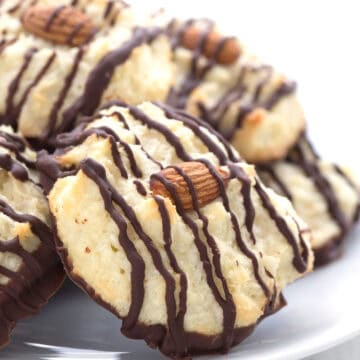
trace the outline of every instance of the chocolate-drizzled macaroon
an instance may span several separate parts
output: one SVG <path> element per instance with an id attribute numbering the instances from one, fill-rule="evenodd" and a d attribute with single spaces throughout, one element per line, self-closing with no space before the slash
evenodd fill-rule
<path id="1" fill-rule="evenodd" d="M 70 278 L 83 289 L 96 301 L 122 319 L 122 333 L 131 338 L 143 339 L 151 346 L 174 358 L 184 358 L 194 354 L 218 351 L 225 352 L 250 334 L 259 320 L 277 310 L 283 305 L 282 290 L 288 283 L 311 271 L 313 257 L 310 246 L 310 233 L 308 227 L 298 217 L 287 199 L 266 188 L 258 178 L 253 167 L 241 161 L 236 151 L 204 122 L 161 104 L 144 103 L 137 107 L 116 103 L 103 110 L 90 122 L 85 122 L 72 132 L 58 136 L 58 150 L 55 155 L 39 154 L 38 165 L 49 193 L 50 206 L 56 228 L 58 250 Z"/>
<path id="2" fill-rule="evenodd" d="M 259 175 L 264 182 L 279 193 L 289 198 L 298 214 L 305 220 L 312 230 L 312 247 L 315 253 L 315 264 L 322 265 L 337 259 L 342 253 L 342 244 L 345 236 L 359 216 L 360 202 L 360 185 L 350 170 L 320 159 L 308 140 L 305 134 L 291 151 L 285 160 L 258 167 Z"/>
<path id="3" fill-rule="evenodd" d="M 64 279 L 63 267 L 56 253 L 53 241 L 52 232 L 49 226 L 49 220 L 50 216 L 47 201 L 38 182 L 38 176 L 35 170 L 35 153 L 29 150 L 23 139 L 12 131 L 9 127 L 0 126 L 0 346 L 5 345 L 9 340 L 9 336 L 17 322 L 24 317 L 37 313 L 41 307 L 58 288 Z"/>
<path id="4" fill-rule="evenodd" d="M 296 84 L 278 73 L 270 66 L 260 61 L 254 56 L 235 38 L 220 35 L 214 22 L 210 20 L 199 20 L 191 19 L 187 21 L 173 21 L 169 26 L 177 71 L 176 83 L 169 93 L 167 102 L 173 106 L 184 109 L 204 119 L 223 135 L 240 153 L 249 162 L 258 163 L 285 157 L 288 151 L 296 142 L 305 126 L 304 114 L 296 95 Z"/>
<path id="5" fill-rule="evenodd" d="M 120 1 L 92 1 L 40 0 L 34 5 L 34 1 L 21 1 L 17 7 L 13 9 L 14 1 L 4 0 L 0 5 L 0 123 L 9 125 L 20 131 L 36 145 L 41 147 L 51 145 L 56 134 L 73 128 L 78 115 L 92 115 L 101 104 L 115 98 L 135 104 L 145 100 L 164 100 L 174 80 L 174 68 L 171 58 L 170 41 L 155 17 L 138 16 L 133 9 Z"/>

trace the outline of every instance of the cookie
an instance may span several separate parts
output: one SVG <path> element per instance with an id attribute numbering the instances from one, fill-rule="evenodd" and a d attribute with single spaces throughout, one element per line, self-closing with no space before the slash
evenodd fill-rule
<path id="1" fill-rule="evenodd" d="M 295 143 L 304 129 L 305 123 L 303 110 L 297 99 L 296 92 L 296 84 L 277 72 L 274 68 L 264 63 L 251 54 L 236 38 L 221 36 L 213 21 L 207 20 L 196 20 L 192 19 L 184 22 L 174 21 L 169 25 L 174 53 L 174 60 L 177 66 L 176 82 L 169 94 L 167 101 L 170 105 L 183 109 L 204 119 L 223 135 L 238 150 L 245 160 L 254 163 L 260 163 L 285 157 L 288 151 Z"/>
<path id="2" fill-rule="evenodd" d="M 58 136 L 58 150 L 54 155 L 40 154 L 37 164 L 49 193 L 48 198 L 55 225 L 58 251 L 70 278 L 90 295 L 93 299 L 123 320 L 122 333 L 131 338 L 144 339 L 149 345 L 174 358 L 183 358 L 196 354 L 227 350 L 247 337 L 262 318 L 279 309 L 284 303 L 281 293 L 285 285 L 311 271 L 313 258 L 310 246 L 310 230 L 298 216 L 287 199 L 266 188 L 257 177 L 254 167 L 241 161 L 237 152 L 205 122 L 161 104 L 144 103 L 137 107 L 118 102 L 109 105 L 90 121 L 85 122 L 72 132 Z"/>
<path id="3" fill-rule="evenodd" d="M 273 164 L 258 166 L 259 177 L 269 186 L 290 199 L 295 209 L 311 228 L 313 233 L 312 245 L 315 255 L 315 264 L 322 265 L 332 261 L 340 256 L 342 251 L 342 244 L 345 236 L 354 223 L 358 219 L 360 207 L 360 187 L 357 180 L 349 169 L 333 164 L 319 158 L 305 135 L 290 152 L 286 159 Z"/>
<path id="4" fill-rule="evenodd" d="M 15 1 L 5 0 L 0 5 L 0 79 L 0 123 L 10 125 L 32 140 L 32 144 L 41 147 L 52 145 L 56 134 L 71 129 L 79 115 L 91 115 L 103 103 L 113 99 L 120 99 L 134 104 L 146 100 L 164 100 L 174 79 L 174 65 L 172 61 L 170 43 L 163 26 L 158 26 L 156 17 L 137 16 L 133 9 L 119 1 L 37 1 L 35 6 L 32 1 Z"/>
<path id="5" fill-rule="evenodd" d="M 55 251 L 50 223 L 50 215 L 47 201 L 38 182 L 38 175 L 35 169 L 36 154 L 29 149 L 23 139 L 16 134 L 8 127 L 0 126 L 0 346 L 5 345 L 9 340 L 10 334 L 18 321 L 27 316 L 37 313 L 61 284 L 65 275 L 60 261 Z"/>

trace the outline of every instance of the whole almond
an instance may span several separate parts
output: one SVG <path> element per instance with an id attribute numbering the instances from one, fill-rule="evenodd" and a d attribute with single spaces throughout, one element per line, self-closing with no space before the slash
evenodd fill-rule
<path id="1" fill-rule="evenodd" d="M 150 181 L 150 188 L 154 195 L 158 195 L 169 198 L 170 198 L 173 203 L 176 203 L 167 187 L 157 178 L 159 177 L 163 178 L 174 186 L 175 191 L 182 205 L 185 210 L 193 210 L 193 202 L 191 190 L 190 190 L 184 177 L 176 168 L 179 168 L 188 178 L 191 182 L 195 192 L 198 202 L 200 208 L 217 198 L 220 194 L 219 184 L 217 179 L 211 174 L 207 166 L 201 162 L 191 161 L 178 164 L 176 166 L 166 168 L 159 172 L 157 176 L 153 176 Z M 216 167 L 216 172 L 226 186 L 229 180 L 229 173 L 222 168 Z"/>
<path id="2" fill-rule="evenodd" d="M 239 56 L 241 51 L 238 43 L 235 38 L 229 37 L 225 37 L 221 36 L 217 31 L 211 31 L 207 34 L 204 46 L 202 50 L 204 56 L 208 58 L 213 59 L 217 62 L 221 64 L 228 65 L 233 63 L 237 60 Z M 181 42 L 182 46 L 191 50 L 195 50 L 199 45 L 200 38 L 203 36 L 203 32 L 197 26 L 193 25 L 186 28 L 182 36 Z"/>
<path id="3" fill-rule="evenodd" d="M 54 6 L 36 5 L 28 8 L 24 13 L 22 17 L 22 23 L 24 28 L 29 32 L 46 40 L 59 44 L 66 44 L 72 46 L 80 46 L 87 42 L 95 33 L 96 29 L 91 20 L 82 12 L 70 6 Z"/>

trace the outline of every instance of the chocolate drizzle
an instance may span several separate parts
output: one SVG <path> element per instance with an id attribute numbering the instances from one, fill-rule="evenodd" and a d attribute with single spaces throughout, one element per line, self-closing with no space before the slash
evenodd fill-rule
<path id="1" fill-rule="evenodd" d="M 215 337 L 209 337 L 186 331 L 184 321 L 187 310 L 187 296 L 188 288 L 187 277 L 179 264 L 173 251 L 170 215 L 165 200 L 160 196 L 152 195 L 161 217 L 164 250 L 171 268 L 166 267 L 160 250 L 142 227 L 133 209 L 122 195 L 109 181 L 105 168 L 92 158 L 85 158 L 73 169 L 61 169 L 55 158 L 42 153 L 39 158 L 38 168 L 44 171 L 47 183 L 54 182 L 57 178 L 73 174 L 80 170 L 98 186 L 105 208 L 119 229 L 119 241 L 132 267 L 131 277 L 132 289 L 131 307 L 123 323 L 122 332 L 129 337 L 145 339 L 150 346 L 157 347 L 166 355 L 183 358 L 191 354 L 214 350 L 226 351 L 250 333 L 253 327 L 239 329 L 235 327 L 236 311 L 234 300 L 222 268 L 220 254 L 216 241 L 209 229 L 209 220 L 200 207 L 194 185 L 188 175 L 178 166 L 172 165 L 188 186 L 194 211 L 200 222 L 195 221 L 183 207 L 173 184 L 158 172 L 151 176 L 161 182 L 174 200 L 176 212 L 191 232 L 199 257 L 208 287 L 223 313 L 223 331 Z M 273 276 L 268 270 L 261 267 L 257 257 L 251 248 L 256 242 L 253 226 L 256 214 L 252 200 L 252 187 L 250 179 L 238 164 L 232 161 L 242 162 L 236 152 L 207 124 L 182 112 L 161 104 L 156 104 L 168 118 L 177 120 L 192 131 L 215 156 L 220 164 L 228 166 L 232 178 L 242 183 L 240 196 L 242 197 L 245 210 L 245 227 L 250 239 L 249 245 L 242 235 L 242 225 L 237 216 L 230 206 L 230 200 L 226 191 L 224 182 L 211 162 L 202 158 L 194 159 L 186 150 L 181 140 L 163 123 L 151 118 L 139 108 L 117 101 L 108 104 L 110 111 L 99 115 L 111 116 L 113 120 L 121 122 L 126 130 L 133 131 L 134 121 L 163 135 L 167 143 L 172 147 L 181 161 L 195 160 L 203 162 L 219 185 L 221 201 L 230 218 L 236 244 L 252 265 L 255 279 L 264 293 L 267 300 L 264 311 L 265 315 L 275 311 L 280 294 L 276 288 L 270 290 L 266 281 L 273 281 Z M 83 143 L 91 135 L 109 139 L 114 163 L 123 178 L 131 179 L 139 196 L 151 196 L 141 182 L 143 176 L 133 153 L 133 148 L 122 141 L 118 133 L 106 126 L 90 127 L 86 125 L 99 118 L 95 116 L 86 121 L 71 133 L 60 135 L 57 141 L 60 155 Z M 132 228 L 149 253 L 153 263 L 165 283 L 165 300 L 167 315 L 167 324 L 147 326 L 138 319 L 144 299 L 145 262 L 127 234 L 128 225 Z M 305 272 L 300 252 L 304 253 L 305 243 L 297 246 L 294 236 L 287 227 L 279 221 L 280 217 L 273 207 L 270 216 L 294 250 L 294 265 L 298 270 L 302 264 L 301 272 Z M 117 314 L 116 310 L 102 301 L 93 289 L 71 271 L 71 261 L 59 238 L 57 238 L 58 250 L 71 277 L 97 301 Z M 137 136 L 134 130 L 134 137 L 137 147 L 147 154 L 148 159 L 162 169 L 161 165 L 148 154 L 139 132 Z M 127 120 L 118 108 L 113 108 L 114 104 L 127 109 L 134 120 Z M 128 162 L 124 162 L 118 150 L 122 148 Z M 174 273 L 179 277 L 178 292 L 174 278 Z M 267 198 L 267 211 L 271 204 Z M 132 175 L 126 170 L 128 166 L 131 170 Z M 303 261 L 307 262 L 307 254 Z"/>
<path id="2" fill-rule="evenodd" d="M 28 66 L 34 54 L 38 50 L 34 49 L 31 49 L 26 53 L 24 62 L 19 72 L 15 77 L 9 88 L 9 93 L 7 99 L 7 112 L 0 116 L 0 123 L 11 125 L 16 130 L 17 126 L 16 120 L 17 121 L 23 107 L 31 91 L 39 82 L 46 73 L 55 59 L 56 55 L 55 52 L 52 53 L 43 66 L 30 83 L 25 90 L 20 100 L 17 105 L 13 105 L 13 99 L 21 78 L 24 72 Z"/>
<path id="3" fill-rule="evenodd" d="M 223 310 L 223 350 L 226 352 L 231 345 L 233 340 L 233 334 L 236 312 L 234 303 L 221 269 L 220 262 L 220 257 L 218 248 L 214 239 L 209 233 L 208 228 L 208 220 L 205 216 L 201 214 L 197 196 L 194 186 L 188 176 L 178 166 L 172 166 L 185 180 L 190 191 L 194 209 L 201 220 L 203 224 L 203 232 L 213 256 L 213 262 L 210 261 L 205 244 L 202 242 L 197 224 L 191 218 L 184 209 L 178 196 L 174 185 L 168 181 L 165 177 L 158 174 L 151 175 L 153 178 L 163 183 L 175 202 L 177 212 L 181 217 L 186 225 L 190 228 L 193 234 L 195 244 L 198 250 L 206 277 L 208 285 L 212 292 L 216 300 Z M 225 295 L 225 301 L 222 296 L 217 286 L 212 271 L 214 265 L 215 273 L 221 281 Z"/>
<path id="4" fill-rule="evenodd" d="M 308 179 L 310 179 L 327 205 L 327 209 L 330 216 L 337 225 L 339 229 L 338 236 L 329 239 L 325 245 L 315 250 L 315 265 L 323 265 L 339 257 L 341 253 L 341 247 L 343 239 L 352 224 L 357 219 L 360 209 L 360 195 L 359 190 L 349 177 L 337 166 L 333 165 L 334 171 L 338 173 L 348 184 L 352 188 L 358 193 L 358 205 L 355 209 L 353 219 L 347 220 L 333 188 L 326 175 L 324 174 L 319 165 L 320 158 L 307 138 L 304 134 L 295 146 L 291 150 L 287 157 L 284 161 L 294 165 L 300 169 Z M 291 189 L 276 171 L 276 168 L 272 164 L 258 165 L 259 170 L 270 179 L 281 192 L 284 195 L 290 200 L 294 200 L 291 194 Z"/>
<path id="5" fill-rule="evenodd" d="M 48 18 L 44 28 L 45 31 L 50 31 L 52 25 L 56 19 L 66 7 L 65 5 L 61 5 L 56 7 L 55 7 L 53 11 Z"/>
<path id="6" fill-rule="evenodd" d="M 44 135 L 45 138 L 54 132 L 58 116 L 58 113 L 62 106 L 65 100 L 67 94 L 72 84 L 75 77 L 81 60 L 84 54 L 84 49 L 80 48 L 74 58 L 74 61 L 71 69 L 65 80 L 63 87 L 60 92 L 58 97 L 54 104 L 50 113 L 48 125 Z M 61 125 L 60 128 L 61 130 Z"/>
<path id="7" fill-rule="evenodd" d="M 40 240 L 40 244 L 36 250 L 32 252 L 26 251 L 21 244 L 21 240 L 17 237 L 10 239 L 1 238 L 4 234 L 0 231 L 0 252 L 15 254 L 21 259 L 21 266 L 14 272 L 0 264 L 0 274 L 8 279 L 7 283 L 0 285 L 0 347 L 8 342 L 10 333 L 18 320 L 26 316 L 36 313 L 61 284 L 64 278 L 64 273 L 57 257 L 53 243 L 52 232 L 49 226 L 34 215 L 21 213 L 17 211 L 6 201 L 6 197 L 0 197 L 0 213 L 17 223 L 29 224 L 32 233 Z M 35 165 L 33 161 L 27 159 L 23 153 L 26 147 L 24 140 L 15 134 L 9 133 L 0 128 L 0 146 L 10 152 L 0 154 L 0 168 L 8 172 L 19 181 L 25 182 L 31 181 L 29 177 L 27 167 L 34 169 Z"/>
<path id="8" fill-rule="evenodd" d="M 200 59 L 202 59 L 202 55 L 207 39 L 214 27 L 214 23 L 210 20 L 206 19 L 204 28 L 201 32 L 197 45 L 192 53 L 190 68 L 189 72 L 185 75 L 185 79 L 178 89 L 172 88 L 168 96 L 167 103 L 174 107 L 182 109 L 186 107 L 187 98 L 190 94 L 200 83 L 215 63 L 215 57 L 218 51 L 214 51 L 214 57 L 208 61 L 204 67 L 200 66 Z M 193 25 L 195 21 L 194 19 L 189 19 L 177 30 L 173 36 L 172 42 L 172 46 L 174 50 L 181 45 L 181 41 L 185 31 Z M 170 26 L 170 33 L 171 31 L 171 24 Z"/>
<path id="9" fill-rule="evenodd" d="M 300 143 L 296 144 L 289 156 L 290 161 L 294 161 L 295 163 L 299 165 L 306 175 L 314 181 L 314 184 L 320 193 L 323 197 L 327 204 L 329 213 L 333 219 L 338 225 L 341 230 L 341 232 L 345 233 L 347 229 L 348 225 L 343 213 L 337 200 L 333 189 L 330 183 L 327 179 L 322 173 L 316 162 L 311 161 L 306 155 L 304 145 L 306 146 L 306 142 L 302 146 L 302 142 L 298 142 Z"/>
<path id="10" fill-rule="evenodd" d="M 81 168 L 84 173 L 98 185 L 102 197 L 104 201 L 105 208 L 109 213 L 119 229 L 119 242 L 126 254 L 128 260 L 132 266 L 131 277 L 132 281 L 131 294 L 131 305 L 128 314 L 124 320 L 123 325 L 123 331 L 126 331 L 135 326 L 140 312 L 144 297 L 145 264 L 142 258 L 138 253 L 134 245 L 127 235 L 127 224 L 123 217 L 117 212 L 113 204 L 114 201 L 117 205 L 123 204 L 123 200 L 116 190 L 112 188 L 106 178 L 105 170 L 102 166 L 91 159 L 87 159 L 81 164 Z"/>
<path id="11" fill-rule="evenodd" d="M 35 147 L 54 146 L 54 137 L 58 134 L 71 129 L 79 114 L 91 116 L 101 103 L 103 93 L 105 92 L 117 67 L 126 62 L 131 55 L 134 49 L 146 43 L 150 43 L 166 30 L 159 28 L 141 28 L 139 27 L 134 29 L 130 39 L 113 50 L 109 51 L 89 73 L 85 85 L 83 93 L 65 109 L 63 107 L 73 83 L 77 75 L 82 59 L 86 53 L 89 45 L 86 44 L 78 48 L 78 51 L 74 57 L 73 63 L 64 79 L 64 83 L 49 113 L 46 126 L 42 134 L 31 140 Z M 23 63 L 10 84 L 6 99 L 6 107 L 4 113 L 0 115 L 0 124 L 8 124 L 17 129 L 19 117 L 30 93 L 48 72 L 57 55 L 56 51 L 53 52 L 25 90 L 17 104 L 14 103 L 14 99 L 16 99 L 26 71 L 34 59 L 34 55 L 40 50 L 31 47 L 25 53 Z M 49 17 L 45 27 L 46 31 L 50 29 L 53 22 L 66 7 L 62 5 L 57 7 Z M 4 38 L 0 43 L 0 54 L 8 46 L 14 43 L 17 39 L 6 41 Z M 80 22 L 69 36 L 68 43 L 80 31 L 84 23 Z M 109 0 L 106 9 L 111 12 L 113 2 Z"/>
<path id="12" fill-rule="evenodd" d="M 68 130 L 71 125 L 78 114 L 81 113 L 84 115 L 92 115 L 96 109 L 100 104 L 101 98 L 103 94 L 110 82 L 116 67 L 124 63 L 130 57 L 133 50 L 137 47 L 146 43 L 150 43 L 164 31 L 159 28 L 148 29 L 140 28 L 136 28 L 131 39 L 123 44 L 120 48 L 114 50 L 104 56 L 91 72 L 88 77 L 85 86 L 84 92 L 69 108 L 64 111 L 63 118 L 63 124 L 61 128 L 62 131 Z"/>
<path id="13" fill-rule="evenodd" d="M 300 251 L 295 238 L 293 234 L 285 221 L 276 211 L 263 187 L 258 180 L 255 185 L 255 188 L 261 200 L 264 207 L 268 212 L 270 216 L 273 220 L 279 230 L 292 247 L 294 255 L 293 262 L 294 267 L 296 268 L 298 272 L 302 273 L 306 271 L 308 262 L 308 252 L 302 253 Z M 301 238 L 300 240 L 302 240 L 302 235 Z M 301 256 L 304 255 L 304 258 Z"/>
<path id="14" fill-rule="evenodd" d="M 0 168 L 1 168 L 9 172 L 17 179 L 21 181 L 25 181 L 29 179 L 27 171 L 25 167 L 14 160 L 13 159 L 10 155 L 6 154 L 0 154 Z"/>
<path id="15" fill-rule="evenodd" d="M 262 108 L 270 110 L 283 98 L 293 93 L 297 85 L 293 82 L 283 82 L 270 94 L 265 99 L 261 99 L 263 89 L 272 81 L 273 75 L 273 68 L 267 65 L 263 65 L 255 66 L 247 64 L 243 64 L 239 71 L 239 75 L 235 85 L 228 90 L 213 106 L 207 107 L 205 103 L 201 102 L 197 104 L 201 117 L 209 123 L 217 130 L 223 133 L 227 140 L 231 140 L 239 128 L 241 128 L 246 117 L 250 112 L 256 108 Z M 177 88 L 173 87 L 169 93 L 167 103 L 177 108 L 184 109 L 192 92 L 205 81 L 206 76 L 213 68 L 217 64 L 216 59 L 222 48 L 229 39 L 225 37 L 219 42 L 212 58 L 207 60 L 202 55 L 204 47 L 214 27 L 214 23 L 209 20 L 203 20 L 204 25 L 196 47 L 192 50 L 192 54 L 189 71 L 185 74 L 184 79 Z M 196 20 L 190 19 L 182 24 L 179 28 L 174 30 L 174 22 L 170 23 L 169 30 L 172 35 L 174 49 L 181 46 L 181 40 L 185 31 L 196 24 Z M 241 103 L 240 107 L 231 128 L 224 130 L 222 124 L 222 119 L 230 107 L 237 103 Z M 256 73 L 259 79 L 254 89 L 250 89 L 246 84 L 246 78 L 250 75 Z"/>

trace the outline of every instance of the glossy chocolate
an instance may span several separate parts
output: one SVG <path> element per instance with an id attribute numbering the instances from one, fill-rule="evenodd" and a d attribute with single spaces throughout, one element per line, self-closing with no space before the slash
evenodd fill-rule
<path id="1" fill-rule="evenodd" d="M 183 177 L 189 189 L 193 204 L 193 208 L 201 222 L 200 228 L 184 209 L 173 184 L 166 179 L 159 171 L 151 176 L 162 183 L 174 200 L 176 211 L 193 234 L 194 244 L 197 249 L 206 278 L 206 281 L 223 313 L 223 330 L 221 334 L 212 337 L 186 332 L 183 321 L 187 310 L 187 277 L 181 269 L 172 250 L 171 227 L 170 217 L 163 198 L 153 194 L 162 222 L 163 239 L 167 256 L 173 272 L 179 275 L 180 285 L 178 309 L 176 305 L 174 279 L 167 270 L 157 248 L 152 245 L 152 240 L 144 231 L 132 207 L 128 204 L 123 196 L 108 180 L 105 168 L 98 162 L 91 158 L 85 158 L 70 174 L 80 170 L 98 186 L 105 208 L 119 229 L 119 241 L 131 266 L 132 300 L 129 312 L 123 319 L 122 332 L 131 338 L 144 339 L 150 346 L 159 348 L 164 354 L 174 358 L 184 358 L 192 354 L 216 351 L 227 352 L 229 348 L 250 334 L 254 326 L 239 329 L 235 327 L 236 310 L 233 299 L 221 267 L 220 256 L 216 242 L 208 230 L 209 220 L 200 210 L 197 195 L 192 181 L 181 168 L 175 165 L 170 166 Z M 248 175 L 235 162 L 242 161 L 225 140 L 206 123 L 165 105 L 157 104 L 167 117 L 181 121 L 185 127 L 190 128 L 218 159 L 220 164 L 228 166 L 232 178 L 238 179 L 243 185 L 239 197 L 242 201 L 246 213 L 245 226 L 255 244 L 256 239 L 253 229 L 255 214 L 255 208 L 251 198 L 251 191 L 257 192 L 274 223 L 294 250 L 294 265 L 299 272 L 305 272 L 309 254 L 305 244 L 301 243 L 302 250 L 296 246 L 296 241 L 286 223 L 282 222 L 280 217 L 263 190 L 259 180 L 254 191 Z M 264 310 L 265 315 L 274 312 L 279 305 L 274 301 L 282 295 L 268 288 L 261 273 L 258 260 L 242 237 L 241 225 L 231 208 L 224 181 L 210 161 L 201 158 L 193 159 L 185 149 L 177 136 L 167 127 L 151 118 L 138 108 L 118 101 L 110 104 L 125 107 L 136 120 L 162 134 L 164 138 L 174 149 L 181 160 L 203 162 L 219 185 L 221 200 L 226 211 L 230 216 L 237 244 L 241 252 L 248 257 L 252 265 L 255 278 L 267 298 L 267 303 Z M 138 321 L 144 298 L 145 265 L 141 255 L 127 236 L 126 227 L 130 225 L 149 252 L 156 268 L 163 278 L 166 285 L 165 297 L 167 312 L 167 324 L 147 326 Z M 149 196 L 140 180 L 142 175 L 130 148 L 108 127 L 86 128 L 87 123 L 83 123 L 71 133 L 60 135 L 57 140 L 59 155 L 84 142 L 87 137 L 94 135 L 108 138 L 112 146 L 112 154 L 114 162 L 123 178 L 129 177 L 118 149 L 124 148 L 133 175 L 138 178 L 135 182 L 137 191 L 141 196 Z M 98 294 L 79 277 L 72 272 L 72 265 L 59 237 L 57 235 L 57 248 L 69 275 L 73 280 L 98 302 L 119 316 L 112 306 L 103 302 Z M 43 171 L 47 186 L 68 174 L 61 169 L 54 156 L 42 153 L 38 162 L 38 168 Z M 121 113 L 114 107 L 111 115 L 126 123 Z M 137 144 L 141 146 L 141 141 L 137 138 Z M 219 288 L 219 281 L 224 293 Z M 200 237 L 200 230 L 204 238 Z M 126 128 L 131 129 L 127 123 Z"/>
<path id="2" fill-rule="evenodd" d="M 200 117 L 205 120 L 217 130 L 221 131 L 227 140 L 231 140 L 238 129 L 242 127 L 244 120 L 249 113 L 256 108 L 272 109 L 281 99 L 293 93 L 297 85 L 293 82 L 283 82 L 271 93 L 264 99 L 260 100 L 263 90 L 268 84 L 273 74 L 273 67 L 266 65 L 262 65 L 256 66 L 244 64 L 241 69 L 235 85 L 231 88 L 211 107 L 207 107 L 204 103 L 200 102 L 197 104 L 200 112 Z M 197 44 L 191 52 L 191 62 L 189 70 L 185 75 L 184 79 L 180 85 L 172 88 L 168 96 L 167 103 L 177 108 L 184 109 L 187 105 L 188 99 L 193 91 L 203 82 L 208 74 L 217 63 L 216 59 L 225 43 L 231 38 L 224 37 L 217 45 L 212 58 L 206 60 L 203 55 L 203 51 L 214 28 L 215 24 L 210 20 L 202 20 L 203 24 L 202 28 L 199 27 L 200 34 Z M 185 32 L 198 21 L 194 19 L 189 19 L 176 29 L 175 22 L 170 23 L 169 30 L 172 38 L 172 42 L 174 50 L 182 45 L 182 38 Z M 246 98 L 236 116 L 236 120 L 233 126 L 225 132 L 221 130 L 221 125 L 222 119 L 229 108 L 235 103 Z M 259 79 L 251 96 L 245 84 L 244 79 L 247 74 L 255 72 L 259 73 L 265 73 Z"/>
<path id="3" fill-rule="evenodd" d="M 18 223 L 26 223 L 30 225 L 32 233 L 38 237 L 42 244 L 33 252 L 26 251 L 21 244 L 18 237 L 10 240 L 4 238 L 0 243 L 0 253 L 8 252 L 16 255 L 21 258 L 22 264 L 16 272 L 0 266 L 0 274 L 8 278 L 9 282 L 0 285 L 0 346 L 5 345 L 9 340 L 10 334 L 17 322 L 23 318 L 37 313 L 62 283 L 64 278 L 64 271 L 56 253 L 53 241 L 53 233 L 48 225 L 35 216 L 18 212 L 9 205 L 4 199 L 0 199 L 0 213 Z M 4 170 L 9 173 L 18 181 L 31 181 L 29 177 L 28 168 L 35 169 L 35 163 L 27 159 L 23 153 L 26 146 L 23 138 L 0 129 L 0 147 L 10 150 L 13 156 L 5 153 L 0 155 L 0 171 Z"/>
<path id="4" fill-rule="evenodd" d="M 293 164 L 300 168 L 303 172 L 313 183 L 317 190 L 324 200 L 327 205 L 327 210 L 329 215 L 339 228 L 339 235 L 328 240 L 323 246 L 314 249 L 316 266 L 324 265 L 340 257 L 342 253 L 342 245 L 344 238 L 353 224 L 358 218 L 360 210 L 360 193 L 358 188 L 348 176 L 337 165 L 333 165 L 333 169 L 359 194 L 359 203 L 352 220 L 350 222 L 346 220 L 346 217 L 343 211 L 333 188 L 326 176 L 322 171 L 318 164 L 319 156 L 304 133 L 296 145 L 290 151 L 285 161 Z M 292 200 L 291 191 L 286 184 L 276 172 L 273 168 L 271 164 L 263 164 L 258 166 L 259 170 L 267 174 L 272 181 L 276 184 L 282 194 Z"/>

